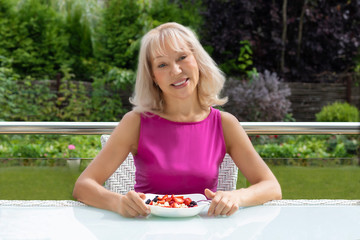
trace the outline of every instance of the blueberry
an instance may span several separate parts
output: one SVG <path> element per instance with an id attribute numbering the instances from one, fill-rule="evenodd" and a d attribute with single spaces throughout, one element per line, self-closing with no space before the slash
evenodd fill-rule
<path id="1" fill-rule="evenodd" d="M 152 201 L 150 199 L 146 199 L 148 200 L 144 203 L 148 204 Z"/>
<path id="2" fill-rule="evenodd" d="M 191 201 L 190 204 L 193 205 L 197 205 L 197 202 L 195 201 Z"/>
<path id="3" fill-rule="evenodd" d="M 153 200 L 153 202 L 157 202 L 158 201 L 158 197 L 160 196 L 156 196 Z"/>

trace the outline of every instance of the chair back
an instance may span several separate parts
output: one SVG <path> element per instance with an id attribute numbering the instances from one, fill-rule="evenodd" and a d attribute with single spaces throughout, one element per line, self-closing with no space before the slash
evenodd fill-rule
<path id="1" fill-rule="evenodd" d="M 125 160 L 113 174 L 109 178 L 105 183 L 105 187 L 111 191 L 116 192 L 122 194 L 126 194 L 129 190 L 134 190 L 135 180 L 135 168 L 133 156 L 130 152 L 128 156 Z M 222 163 L 221 164 L 219 169 L 218 184 L 217 191 L 226 191 L 235 190 L 236 186 L 238 173 L 238 169 L 233 161 L 230 156 L 231 155 L 226 154 Z M 102 147 L 104 147 L 110 135 L 101 135 L 101 143 Z"/>

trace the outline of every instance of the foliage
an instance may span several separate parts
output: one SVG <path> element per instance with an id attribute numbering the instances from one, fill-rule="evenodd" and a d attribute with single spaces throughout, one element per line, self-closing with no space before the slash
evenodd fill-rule
<path id="1" fill-rule="evenodd" d="M 71 69 L 77 79 L 90 80 L 89 70 L 85 64 L 83 60 L 88 59 L 93 57 L 93 48 L 91 26 L 90 21 L 87 16 L 85 11 L 84 4 L 79 4 L 79 1 L 74 1 L 66 0 L 64 8 L 66 11 L 64 15 L 65 19 L 65 28 L 66 32 L 69 36 L 67 51 L 69 54 L 69 59 L 67 62 Z"/>
<path id="2" fill-rule="evenodd" d="M 227 68 L 231 70 L 231 75 L 241 75 L 241 69 L 232 67 L 231 63 L 237 59 L 241 50 L 238 40 L 248 40 L 252 46 L 254 67 L 261 72 L 267 69 L 281 74 L 281 77 L 287 81 L 313 81 L 317 74 L 325 72 L 342 72 L 352 69 L 354 64 L 353 60 L 358 53 L 360 42 L 360 5 L 359 1 L 349 1 L 345 0 L 337 1 L 316 0 L 312 1 L 289 1 L 287 9 L 287 29 L 286 42 L 282 40 L 283 27 L 282 18 L 282 7 L 283 1 L 278 0 L 272 1 L 254 1 L 240 0 L 236 1 L 220 0 L 205 0 L 204 5 L 208 7 L 203 13 L 204 23 L 201 34 L 203 44 L 210 47 L 212 55 L 219 64 L 230 64 Z M 285 50 L 285 67 L 283 73 L 280 64 L 282 50 Z"/>
<path id="3" fill-rule="evenodd" d="M 230 74 L 234 72 L 238 72 L 239 74 L 247 76 L 251 78 L 253 74 L 257 74 L 257 70 L 253 66 L 253 62 L 252 58 L 253 52 L 251 48 L 250 42 L 246 40 L 242 41 L 240 41 L 240 50 L 239 55 L 237 59 L 230 59 L 228 60 L 224 63 L 220 65 L 220 67 L 226 74 Z"/>
<path id="4" fill-rule="evenodd" d="M 349 164 L 351 165 L 356 164 L 358 151 L 359 151 L 360 139 L 356 136 L 337 136 L 321 135 L 317 136 L 313 135 L 284 136 L 285 137 L 260 136 L 258 135 L 251 138 L 257 152 L 270 163 L 275 164 L 299 165 L 303 166 L 318 165 L 322 166 L 326 164 L 325 159 L 334 159 L 332 163 L 327 163 L 328 165 L 335 164 L 339 165 L 342 164 Z M 314 161 L 319 159 L 319 162 Z"/>
<path id="5" fill-rule="evenodd" d="M 123 93 L 131 92 L 135 79 L 135 73 L 130 70 L 120 69 L 113 67 L 102 77 L 94 77 L 94 81 L 91 86 L 86 87 L 82 82 L 69 81 L 72 77 L 71 69 L 66 66 L 62 66 L 61 70 L 64 77 L 61 79 L 58 91 L 50 90 L 54 88 L 49 80 L 35 81 L 30 78 L 23 79 L 10 68 L 9 59 L 0 56 L 0 105 L 2 106 L 0 114 L 0 120 L 5 121 L 76 121 L 80 122 L 85 121 L 118 121 L 125 112 L 122 103 L 123 99 Z"/>
<path id="6" fill-rule="evenodd" d="M 273 164 L 300 165 L 305 166 L 316 165 L 320 166 L 329 165 L 352 165 L 356 164 L 357 156 L 359 149 L 360 140 L 358 136 L 341 136 L 319 135 L 292 135 L 290 136 L 264 135 L 251 136 L 251 141 L 258 152 L 267 162 Z M 7 166 L 23 165 L 46 166 L 65 165 L 66 163 L 59 161 L 71 158 L 75 158 L 90 159 L 94 158 L 101 149 L 100 140 L 100 136 L 96 135 L 0 135 L 0 158 L 5 158 L 1 163 Z M 5 160 L 8 158 L 18 158 L 23 160 L 22 162 L 11 160 Z M 75 146 L 75 149 L 69 150 L 70 144 Z M 328 159 L 332 159 L 332 162 L 326 162 Z"/>
<path id="7" fill-rule="evenodd" d="M 22 0 L 17 3 L 16 10 L 5 12 L 6 21 L 1 21 L 0 29 L 0 42 L 2 47 L 0 51 L 0 55 L 13 59 L 12 66 L 17 73 L 23 76 L 30 75 L 34 77 L 43 76 L 54 77 L 61 64 L 68 56 L 66 50 L 66 45 L 69 37 L 65 34 L 63 23 L 57 13 L 47 5 L 43 4 L 38 0 Z"/>
<path id="8" fill-rule="evenodd" d="M 131 91 L 131 89 L 135 81 L 135 76 L 134 72 L 130 70 L 120 69 L 114 67 L 109 70 L 105 77 L 99 78 L 95 78 L 93 84 L 92 103 L 92 107 L 97 114 L 92 114 L 91 121 L 119 121 L 120 117 L 125 113 L 122 104 L 121 92 Z"/>
<path id="9" fill-rule="evenodd" d="M 50 90 L 50 86 L 49 81 L 45 81 L 40 85 L 34 88 L 34 81 L 30 78 L 26 78 L 20 81 L 20 76 L 14 72 L 13 68 L 6 67 L 6 58 L 2 58 L 3 62 L 0 66 L 0 106 L 1 104 L 0 120 L 13 121 L 51 121 L 55 103 L 51 101 L 55 96 Z"/>
<path id="10" fill-rule="evenodd" d="M 239 121 L 282 121 L 288 112 L 290 107 L 290 102 L 287 98 L 291 93 L 287 85 L 280 81 L 276 73 L 270 73 L 269 71 L 265 71 L 265 73 L 260 73 L 257 75 L 253 75 L 253 80 L 248 82 L 231 78 L 226 81 L 225 93 L 229 98 L 229 103 L 224 106 L 224 109 L 235 115 Z"/>
<path id="11" fill-rule="evenodd" d="M 138 52 L 139 40 L 143 32 L 143 27 L 140 22 L 141 13 L 140 8 L 136 1 L 128 0 L 110 0 L 104 10 L 102 21 L 97 30 L 96 52 L 95 53 L 100 60 L 107 63 L 111 63 L 115 66 L 122 68 L 126 68 L 133 69 L 136 64 L 136 59 Z"/>
<path id="12" fill-rule="evenodd" d="M 100 136 L 96 135 L 88 135 L 90 136 L 83 135 L 79 136 L 75 135 L 74 136 L 66 135 L 0 135 L 0 158 L 37 158 L 40 162 L 34 162 L 33 165 L 39 165 L 43 164 L 43 160 L 47 158 L 67 159 L 70 158 L 94 158 L 101 148 L 100 141 Z M 1 163 L 9 166 L 19 165 L 19 162 L 2 161 L 4 162 Z M 68 150 L 69 143 L 73 145 L 77 148 L 74 150 Z M 46 165 L 50 166 L 54 164 L 54 161 L 50 162 Z M 28 159 L 29 165 L 30 163 L 30 159 Z"/>
<path id="13" fill-rule="evenodd" d="M 189 27 L 196 32 L 200 30 L 203 20 L 199 13 L 203 10 L 202 1 L 200 0 L 154 0 L 146 2 L 145 0 L 142 6 L 142 10 L 145 14 L 146 17 L 143 24 L 147 27 L 146 31 L 159 25 L 166 22 L 177 22 L 184 25 Z"/>
<path id="14" fill-rule="evenodd" d="M 137 66 L 137 57 L 139 50 L 141 37 L 149 30 L 165 22 L 173 21 L 178 22 L 191 27 L 197 30 L 202 22 L 198 13 L 201 2 L 197 0 L 174 1 L 164 0 L 140 1 L 126 0 L 110 0 L 104 10 L 102 19 L 97 28 L 95 53 L 98 60 L 117 67 L 135 70 Z"/>
<path id="15" fill-rule="evenodd" d="M 349 104 L 350 103 L 342 102 L 335 102 L 333 103 L 323 107 L 320 112 L 316 114 L 316 121 L 321 122 L 359 122 L 360 120 L 360 112 L 356 107 Z"/>

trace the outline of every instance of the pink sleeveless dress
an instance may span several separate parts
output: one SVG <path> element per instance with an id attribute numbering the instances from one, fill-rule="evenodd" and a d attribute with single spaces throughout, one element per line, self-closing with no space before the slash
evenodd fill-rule
<path id="1" fill-rule="evenodd" d="M 203 194 L 206 187 L 215 192 L 217 188 L 219 167 L 225 155 L 226 150 L 221 121 L 221 116 L 219 110 L 212 108 L 207 118 L 198 122 L 175 122 L 167 120 L 156 115 L 146 116 L 141 114 L 140 134 L 137 154 L 134 156 L 134 160 L 136 168 L 135 179 L 136 183 L 134 187 L 136 192 L 163 194 L 184 194 L 199 193 Z"/>

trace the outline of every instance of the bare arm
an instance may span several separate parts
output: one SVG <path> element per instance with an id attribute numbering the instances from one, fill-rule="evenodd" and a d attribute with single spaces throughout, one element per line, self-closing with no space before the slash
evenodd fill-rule
<path id="1" fill-rule="evenodd" d="M 145 195 L 132 191 L 125 195 L 121 195 L 110 191 L 106 189 L 102 186 L 104 183 L 124 161 L 130 152 L 136 153 L 138 143 L 140 124 L 140 115 L 134 112 L 129 112 L 122 119 L 114 130 L 103 149 L 100 152 L 79 177 L 75 185 L 73 192 L 73 196 L 80 201 L 92 206 L 117 212 L 124 216 L 130 217 L 140 215 L 146 215 L 148 211 L 148 207 L 143 203 L 142 199 Z"/>
<path id="2" fill-rule="evenodd" d="M 246 133 L 234 116 L 223 111 L 221 114 L 224 135 L 227 153 L 231 156 L 236 165 L 249 182 L 250 182 L 251 186 L 230 192 L 219 192 L 216 197 L 216 194 L 208 191 L 207 189 L 205 193 L 212 197 L 214 204 L 210 205 L 209 214 L 222 215 L 226 214 L 230 215 L 236 211 L 239 206 L 248 206 L 261 204 L 270 200 L 281 199 L 281 188 L 276 178 L 254 148 Z"/>

